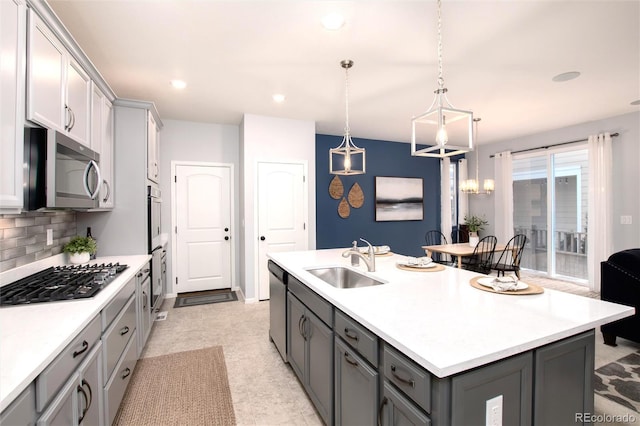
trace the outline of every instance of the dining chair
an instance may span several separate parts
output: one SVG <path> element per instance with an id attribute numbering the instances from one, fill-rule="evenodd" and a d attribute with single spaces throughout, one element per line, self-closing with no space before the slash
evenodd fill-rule
<path id="1" fill-rule="evenodd" d="M 506 271 L 514 272 L 520 280 L 520 263 L 525 244 L 526 244 L 527 238 L 524 234 L 517 234 L 509 241 L 498 258 L 498 261 L 491 266 L 491 270 L 497 271 L 497 276 L 504 276 Z"/>
<path id="2" fill-rule="evenodd" d="M 436 245 L 448 244 L 447 240 L 445 236 L 441 231 L 437 230 L 431 230 L 426 232 L 425 237 L 425 241 L 427 246 Z M 451 260 L 448 255 L 434 252 L 430 255 L 434 262 L 444 264 L 451 265 Z"/>
<path id="3" fill-rule="evenodd" d="M 491 270 L 497 238 L 494 236 L 490 235 L 482 238 L 475 247 L 473 253 L 470 257 L 463 257 L 462 262 L 462 266 L 463 268 L 477 272 L 488 274 Z"/>

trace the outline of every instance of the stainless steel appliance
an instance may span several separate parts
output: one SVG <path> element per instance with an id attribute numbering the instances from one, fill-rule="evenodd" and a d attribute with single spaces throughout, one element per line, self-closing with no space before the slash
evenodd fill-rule
<path id="1" fill-rule="evenodd" d="M 270 300 L 270 323 L 269 336 L 274 343 L 284 362 L 288 362 L 287 357 L 286 334 L 285 335 L 287 320 L 287 310 L 286 301 L 288 273 L 270 260 L 268 262 L 269 278 Z"/>
<path id="2" fill-rule="evenodd" d="M 99 154 L 57 131 L 39 128 L 25 128 L 25 148 L 24 153 L 25 165 L 25 207 L 29 210 L 35 210 L 43 208 L 64 208 L 87 209 L 99 207 L 99 191 L 102 180 L 99 165 Z"/>
<path id="3" fill-rule="evenodd" d="M 161 196 L 161 192 L 156 186 L 148 186 L 148 248 L 149 252 L 152 256 L 151 265 L 151 294 L 152 312 L 157 313 L 159 310 L 164 297 L 163 270 L 166 269 L 166 264 L 163 268 L 163 261 L 166 263 L 166 253 L 162 246 L 161 235 L 161 207 L 162 201 Z"/>
<path id="4" fill-rule="evenodd" d="M 124 270 L 129 266 L 116 263 L 90 265 L 86 264 L 51 267 L 6 285 L 2 287 L 0 294 L 0 306 L 7 306 L 89 298 L 94 296 L 111 282 L 117 274 Z"/>

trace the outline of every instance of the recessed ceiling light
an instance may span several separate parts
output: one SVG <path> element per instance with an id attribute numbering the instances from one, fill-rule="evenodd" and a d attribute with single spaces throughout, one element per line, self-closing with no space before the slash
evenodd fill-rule
<path id="1" fill-rule="evenodd" d="M 572 72 L 567 72 L 559 74 L 553 77 L 552 80 L 555 82 L 563 82 L 571 80 L 576 78 L 580 76 L 581 74 L 580 72 L 574 71 L 570 71 Z"/>
<path id="2" fill-rule="evenodd" d="M 332 13 L 325 16 L 322 20 L 322 24 L 325 29 L 330 30 L 338 30 L 343 26 L 345 22 L 345 17 L 340 14 L 336 13 Z"/>
<path id="3" fill-rule="evenodd" d="M 640 99 L 633 101 L 629 104 L 634 105 L 640 105 Z"/>
<path id="4" fill-rule="evenodd" d="M 285 95 L 281 94 L 274 94 L 272 97 L 274 102 L 279 103 L 285 102 L 283 101 L 287 98 L 285 98 Z"/>
<path id="5" fill-rule="evenodd" d="M 186 82 L 182 80 L 175 79 L 170 81 L 171 86 L 176 89 L 184 89 L 186 86 Z"/>

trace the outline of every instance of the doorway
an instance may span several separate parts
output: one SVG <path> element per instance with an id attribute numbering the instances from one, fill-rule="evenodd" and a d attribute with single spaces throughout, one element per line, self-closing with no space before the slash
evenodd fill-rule
<path id="1" fill-rule="evenodd" d="M 180 293 L 230 288 L 233 289 L 232 265 L 233 259 L 232 255 L 234 242 L 232 225 L 233 201 L 231 178 L 233 174 L 233 166 L 229 164 L 191 163 L 174 163 L 173 209 L 174 215 L 174 270 L 176 271 L 175 292 Z"/>
<path id="2" fill-rule="evenodd" d="M 258 295 L 259 301 L 269 299 L 269 279 L 267 265 L 267 253 L 300 250 L 308 250 L 308 192 L 306 180 L 306 163 L 263 162 L 259 162 L 257 178 L 258 256 Z"/>

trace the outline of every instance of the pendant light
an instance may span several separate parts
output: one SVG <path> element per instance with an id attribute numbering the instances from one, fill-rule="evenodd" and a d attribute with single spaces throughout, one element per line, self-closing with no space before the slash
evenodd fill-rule
<path id="1" fill-rule="evenodd" d="M 442 158 L 468 152 L 473 150 L 473 112 L 457 109 L 450 103 L 446 95 L 447 90 L 444 86 L 444 81 L 442 67 L 442 37 L 441 0 L 437 0 L 438 12 L 438 89 L 434 90 L 435 96 L 433 102 L 427 111 L 412 118 L 411 156 L 418 156 Z M 426 148 L 418 149 L 417 144 L 427 145 Z M 457 141 L 452 143 L 449 141 Z"/>
<path id="2" fill-rule="evenodd" d="M 475 172 L 476 176 L 475 179 L 468 179 L 460 183 L 460 189 L 463 193 L 479 195 L 480 194 L 490 194 L 495 188 L 494 179 L 485 179 L 483 183 L 483 188 L 484 192 L 480 192 L 479 187 L 479 182 L 480 182 L 478 177 L 479 173 L 479 148 L 477 146 L 475 156 L 476 161 Z M 474 118 L 473 121 L 475 124 L 475 138 L 477 142 L 478 122 L 481 121 L 481 118 Z"/>
<path id="3" fill-rule="evenodd" d="M 329 160 L 330 174 L 341 175 L 351 175 L 364 174 L 366 169 L 365 158 L 365 149 L 357 147 L 353 142 L 351 138 L 349 124 L 349 108 L 348 91 L 349 87 L 348 82 L 348 71 L 353 65 L 353 61 L 349 60 L 344 60 L 340 62 L 341 67 L 345 69 L 345 110 L 346 122 L 344 130 L 344 136 L 342 142 L 338 147 L 330 149 L 330 156 Z"/>

